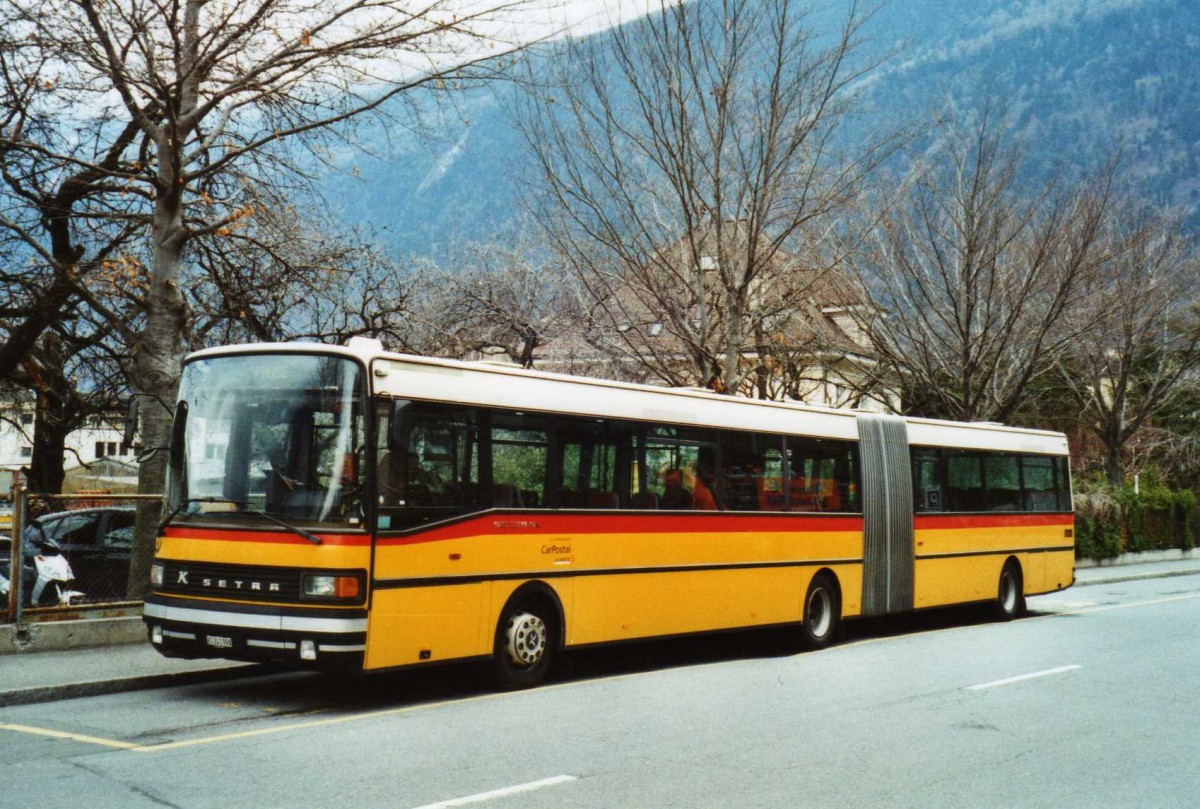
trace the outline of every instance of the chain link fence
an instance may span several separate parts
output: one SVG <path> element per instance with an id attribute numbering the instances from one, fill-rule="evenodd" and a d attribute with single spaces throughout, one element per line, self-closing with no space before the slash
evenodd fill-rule
<path id="1" fill-rule="evenodd" d="M 0 598 L 0 609 L 6 604 L 8 622 L 14 623 L 37 614 L 72 613 L 91 607 L 132 603 L 127 595 L 134 527 L 139 507 L 160 510 L 162 498 L 152 495 L 119 495 L 83 492 L 68 495 L 32 493 L 14 490 L 12 524 L 0 532 L 0 593 L 7 589 L 7 598 Z"/>

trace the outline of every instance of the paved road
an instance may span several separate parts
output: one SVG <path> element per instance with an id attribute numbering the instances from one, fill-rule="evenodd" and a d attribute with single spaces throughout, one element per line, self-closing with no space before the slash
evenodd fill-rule
<path id="1" fill-rule="evenodd" d="M 0 709 L 0 806 L 7 807 L 386 807 L 803 807 L 1194 807 L 1200 786 L 1195 718 L 1200 712 L 1195 680 L 1200 668 L 1200 576 L 1082 587 L 1031 601 L 1032 617 L 1006 624 L 989 623 L 977 612 L 957 611 L 857 624 L 838 648 L 800 655 L 782 633 L 760 633 L 584 654 L 551 686 L 515 694 L 490 694 L 469 669 L 446 669 L 345 684 L 312 675 L 283 675 Z"/>

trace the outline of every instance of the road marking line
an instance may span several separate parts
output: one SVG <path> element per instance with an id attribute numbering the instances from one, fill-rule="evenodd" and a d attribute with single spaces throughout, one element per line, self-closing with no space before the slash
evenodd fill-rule
<path id="1" fill-rule="evenodd" d="M 1081 665 L 1069 665 L 1027 674 L 1015 676 L 966 687 L 966 690 L 981 690 L 1062 673 L 1079 669 Z"/>
<path id="2" fill-rule="evenodd" d="M 1096 612 L 1107 611 L 1168 603 L 1187 600 L 1194 600 L 1200 597 L 1200 593 L 1191 593 L 1141 601 L 1118 604 L 1112 604 L 1096 606 L 1075 610 L 1068 610 L 1054 615 L 1065 615 L 1086 614 Z"/>
<path id="3" fill-rule="evenodd" d="M 140 745 L 133 743 L 107 739 L 81 734 L 16 724 L 0 723 L 0 730 L 5 730 L 93 744 L 120 749 L 138 749 Z"/>
<path id="4" fill-rule="evenodd" d="M 445 809 L 472 804 L 523 793 L 576 780 L 576 776 L 566 775 L 559 775 L 548 778 L 513 786 L 498 789 L 486 792 L 417 807 L 417 809 Z"/>

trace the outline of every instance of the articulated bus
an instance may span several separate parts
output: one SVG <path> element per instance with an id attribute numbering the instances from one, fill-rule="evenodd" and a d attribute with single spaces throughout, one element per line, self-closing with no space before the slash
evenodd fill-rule
<path id="1" fill-rule="evenodd" d="M 172 435 L 168 492 L 170 516 L 158 541 L 144 615 L 152 643 L 165 655 L 290 662 L 300 666 L 382 670 L 474 659 L 489 661 L 500 684 L 512 688 L 536 684 L 562 650 L 631 640 L 791 624 L 810 647 L 835 641 L 841 620 L 976 602 L 990 602 L 1002 619 L 1021 613 L 1026 596 L 1060 590 L 1074 583 L 1074 546 L 1067 441 L 1060 433 L 882 415 L 566 376 L 493 365 L 385 353 L 378 341 L 356 338 L 343 347 L 308 344 L 260 344 L 199 351 L 187 358 Z"/>

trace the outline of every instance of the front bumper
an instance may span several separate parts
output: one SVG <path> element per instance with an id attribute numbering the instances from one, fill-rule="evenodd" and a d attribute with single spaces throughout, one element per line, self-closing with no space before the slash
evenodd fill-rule
<path id="1" fill-rule="evenodd" d="M 164 655 L 180 657 L 222 658 L 255 662 L 279 662 L 308 667 L 346 667 L 361 666 L 366 640 L 367 616 L 365 609 L 328 609 L 236 603 L 223 603 L 151 594 L 146 600 L 143 617 L 155 647 Z"/>

